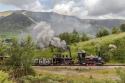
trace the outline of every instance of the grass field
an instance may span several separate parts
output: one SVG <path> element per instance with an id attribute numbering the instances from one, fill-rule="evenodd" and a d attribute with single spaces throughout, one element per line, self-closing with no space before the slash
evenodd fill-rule
<path id="1" fill-rule="evenodd" d="M 97 54 L 95 52 L 97 51 L 95 51 L 97 46 L 103 46 L 107 45 L 108 46 L 110 44 L 115 44 L 113 43 L 117 40 L 125 39 L 125 33 L 121 33 L 119 34 L 115 34 L 103 37 L 89 40 L 90 41 L 81 42 L 71 46 L 73 54 L 74 55 L 77 51 L 79 49 L 85 50 L 86 51 L 90 54 Z"/>
<path id="2" fill-rule="evenodd" d="M 86 51 L 88 55 L 92 55 L 90 54 L 95 55 L 96 55 L 97 46 L 98 47 L 104 46 L 108 48 L 109 44 L 113 44 L 117 42 L 118 41 L 122 42 L 123 44 L 125 41 L 125 33 L 118 33 L 120 34 L 115 34 L 99 38 L 92 39 L 88 41 L 76 43 L 77 44 L 73 44 L 69 47 L 71 47 L 72 56 L 75 60 L 76 59 L 78 50 L 81 49 L 79 50 L 84 50 Z M 47 48 L 43 49 L 36 49 L 35 56 L 36 57 L 44 57 L 48 58 L 52 57 L 55 52 L 52 52 L 50 48 Z M 1 38 L 6 38 L 19 37 L 19 35 L 10 33 L 5 33 L 7 34 L 1 34 Z M 68 52 L 64 52 L 64 54 L 69 54 Z M 124 45 L 118 47 L 121 48 L 125 49 L 125 48 L 121 47 Z M 120 53 L 121 54 L 120 56 L 125 54 L 121 53 Z M 114 61 L 115 62 L 111 61 L 114 63 L 118 63 Z"/>
<path id="3" fill-rule="evenodd" d="M 87 68 L 83 67 L 85 68 L 79 67 L 34 67 L 35 70 L 40 77 L 41 75 L 41 79 L 45 81 L 43 82 L 50 83 L 118 83 L 119 79 L 120 80 L 120 78 L 117 73 L 117 71 L 116 73 L 117 68 L 106 68 L 104 69 L 100 67 L 101 68 Z M 120 83 L 122 82 L 119 82 Z"/>
<path id="4" fill-rule="evenodd" d="M 117 41 L 119 40 L 120 41 L 123 43 L 125 42 L 125 33 L 121 33 L 119 34 L 115 34 L 103 37 L 99 38 L 92 39 L 88 41 L 76 43 L 77 44 L 73 44 L 69 47 L 71 47 L 71 50 L 73 58 L 76 58 L 77 56 L 78 49 L 83 50 L 85 50 L 89 55 L 93 54 L 91 55 L 96 55 L 96 51 L 97 47 L 102 46 L 104 46 L 108 48 L 109 44 L 113 44 Z M 53 52 L 51 52 L 50 48 L 47 48 L 43 50 L 38 50 L 36 53 L 36 55 L 43 56 L 48 58 L 52 56 L 53 54 Z M 68 55 L 68 52 L 63 53 L 66 54 L 67 53 Z M 120 49 L 120 46 L 119 47 Z"/>

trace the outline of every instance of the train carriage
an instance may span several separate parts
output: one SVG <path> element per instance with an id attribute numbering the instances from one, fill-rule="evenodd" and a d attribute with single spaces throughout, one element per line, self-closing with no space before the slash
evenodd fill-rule
<path id="1" fill-rule="evenodd" d="M 97 66 L 105 64 L 104 63 L 104 61 L 101 57 L 95 56 L 90 55 L 90 56 L 85 53 L 87 52 L 83 51 L 79 51 L 77 54 L 77 61 L 75 64 L 73 58 L 72 59 L 71 55 L 67 55 L 58 54 L 54 54 L 54 56 L 50 59 L 40 58 L 42 59 L 35 59 L 34 61 L 34 65 L 41 66 L 68 66 L 77 65 L 84 66 L 82 65 L 87 66 Z M 71 52 L 69 53 L 71 54 Z"/>

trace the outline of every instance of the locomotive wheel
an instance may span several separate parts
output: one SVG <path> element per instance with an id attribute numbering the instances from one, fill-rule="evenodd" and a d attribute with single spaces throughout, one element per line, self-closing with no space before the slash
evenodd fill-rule
<path id="1" fill-rule="evenodd" d="M 87 63 L 84 65 L 89 66 L 96 66 L 96 64 L 94 63 Z"/>

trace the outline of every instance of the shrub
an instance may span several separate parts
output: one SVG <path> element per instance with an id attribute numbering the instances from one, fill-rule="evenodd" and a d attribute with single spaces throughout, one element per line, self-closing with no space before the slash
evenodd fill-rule
<path id="1" fill-rule="evenodd" d="M 120 29 L 121 28 L 116 28 L 115 26 L 112 30 L 112 34 L 117 34 L 121 32 Z"/>
<path id="2" fill-rule="evenodd" d="M 96 37 L 101 37 L 106 36 L 110 34 L 108 30 L 104 28 L 102 29 L 98 32 L 97 31 Z"/>
<path id="3" fill-rule="evenodd" d="M 81 39 L 81 41 L 85 41 L 89 40 L 89 36 L 88 38 L 87 34 L 83 33 Z"/>
<path id="4" fill-rule="evenodd" d="M 10 72 L 10 75 L 13 77 L 11 78 L 15 78 L 22 77 L 22 76 L 34 74 L 33 70 L 31 66 L 32 65 L 32 61 L 34 54 L 34 49 L 33 44 L 30 37 L 27 38 L 27 39 L 20 44 L 18 43 L 16 39 L 13 39 L 12 44 L 9 50 L 8 55 L 10 56 L 6 62 L 6 66 L 7 66 Z"/>
<path id="5" fill-rule="evenodd" d="M 125 83 L 125 70 L 120 68 L 118 68 L 117 70 L 116 68 L 116 73 L 117 73 L 120 79 L 120 81 L 119 79 L 117 83 Z"/>
<path id="6" fill-rule="evenodd" d="M 118 62 L 123 63 L 125 62 L 125 50 L 124 52 L 125 48 L 124 46 L 125 44 L 124 45 L 125 40 L 125 39 L 123 38 L 119 40 L 117 40 L 114 42 L 117 47 L 116 51 L 113 53 L 113 57 L 114 56 L 113 58 Z"/>
<path id="7" fill-rule="evenodd" d="M 122 32 L 125 32 L 125 24 L 121 24 L 120 29 Z"/>
<path id="8" fill-rule="evenodd" d="M 2 71 L 0 71 L 0 83 L 13 83 L 10 79 L 9 81 L 9 77 L 8 73 L 6 73 Z"/>

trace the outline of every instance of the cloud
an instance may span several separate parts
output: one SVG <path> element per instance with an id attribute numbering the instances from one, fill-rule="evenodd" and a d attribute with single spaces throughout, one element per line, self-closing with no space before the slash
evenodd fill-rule
<path id="1" fill-rule="evenodd" d="M 66 1 L 68 0 L 63 0 L 61 3 L 57 4 L 55 4 L 54 8 L 53 6 L 53 11 L 60 14 L 66 15 L 77 16 L 81 18 L 87 15 L 87 10 L 86 10 L 84 5 L 85 3 L 85 1 L 83 0 L 74 0 Z"/>
<path id="2" fill-rule="evenodd" d="M 65 15 L 76 16 L 80 18 L 120 18 L 125 16 L 125 0 L 0 0 L 0 3 L 4 4 L 11 5 L 15 6 L 21 9 L 29 10 L 34 11 L 41 11 L 45 12 L 46 11 L 50 11 Z"/>
<path id="3" fill-rule="evenodd" d="M 89 15 L 96 16 L 104 15 L 109 14 L 118 14 L 124 11 L 125 11 L 125 1 L 123 0 L 99 0 L 98 3 L 97 3 L 92 7 L 88 9 L 89 13 Z"/>
<path id="4" fill-rule="evenodd" d="M 62 2 L 58 4 L 55 4 L 54 9 L 53 7 L 53 11 L 58 13 L 60 14 L 71 15 L 76 16 L 82 18 L 98 18 L 105 19 L 110 18 L 108 19 L 115 18 L 124 18 L 125 14 L 125 0 L 69 0 L 71 1 L 67 0 L 62 0 Z"/>
<path id="5" fill-rule="evenodd" d="M 26 10 L 37 11 L 42 11 L 43 7 L 39 1 L 40 0 L 0 0 L 0 3 L 10 5 L 12 5 L 18 8 Z"/>

